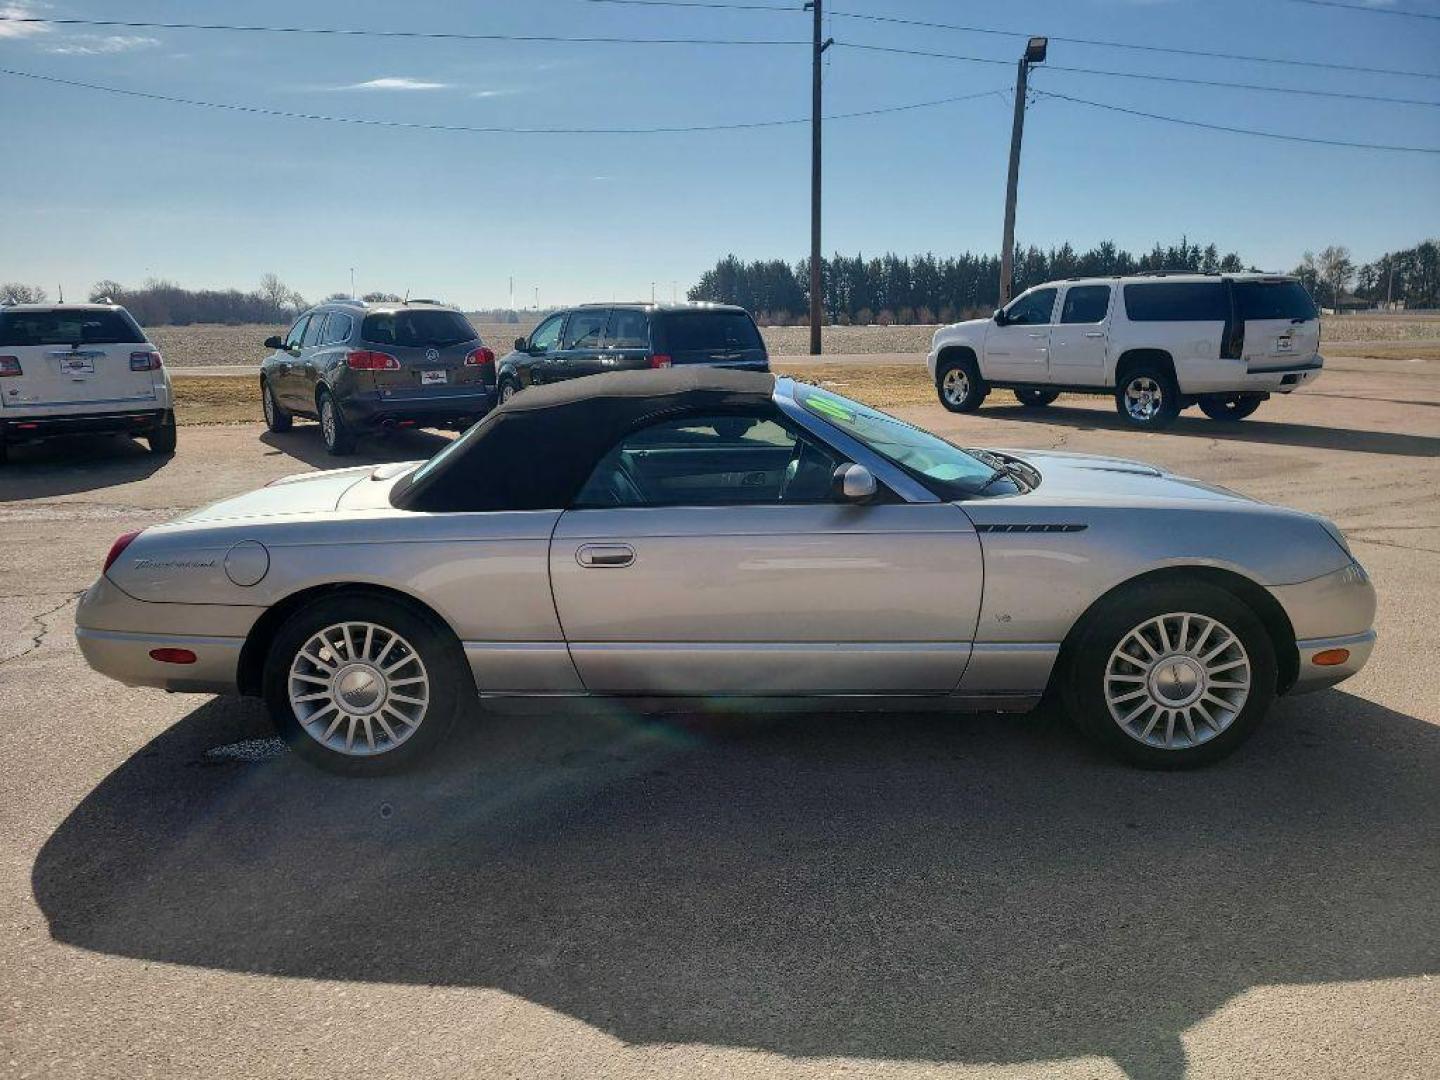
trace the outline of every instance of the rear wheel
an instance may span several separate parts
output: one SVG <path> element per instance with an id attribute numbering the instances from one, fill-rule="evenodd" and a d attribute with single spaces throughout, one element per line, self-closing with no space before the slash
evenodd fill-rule
<path id="1" fill-rule="evenodd" d="M 1169 769 L 1199 766 L 1228 755 L 1255 732 L 1275 697 L 1276 665 L 1271 638 L 1252 610 L 1233 595 L 1210 585 L 1143 585 L 1108 602 L 1089 616 L 1069 656 L 1063 683 L 1066 703 L 1078 726 L 1113 754 L 1142 767 Z"/>
<path id="2" fill-rule="evenodd" d="M 319 415 L 323 440 L 328 452 L 335 456 L 345 456 L 354 452 L 356 443 L 355 435 L 350 431 L 341 411 L 329 390 L 321 390 L 319 397 Z"/>
<path id="3" fill-rule="evenodd" d="M 1180 410 L 1179 393 L 1173 375 L 1163 366 L 1147 363 L 1130 369 L 1117 388 L 1115 401 L 1118 413 L 1130 426 L 1143 429 L 1158 429 L 1173 423 Z"/>
<path id="4" fill-rule="evenodd" d="M 474 687 L 460 644 L 448 630 L 402 601 L 370 592 L 326 597 L 303 608 L 282 625 L 268 653 L 264 674 L 264 696 L 275 724 L 294 751 L 310 763 L 331 772 L 353 776 L 386 775 L 415 765 L 445 742 Z"/>
<path id="5" fill-rule="evenodd" d="M 261 384 L 262 407 L 267 428 L 272 432 L 282 432 L 291 429 L 293 422 L 293 416 L 276 401 L 272 388 L 267 380 L 262 379 Z"/>
<path id="6" fill-rule="evenodd" d="M 1208 417 L 1215 420 L 1242 420 L 1253 414 L 1257 410 L 1264 399 L 1260 395 L 1248 394 L 1234 394 L 1232 395 L 1206 395 L 1199 398 L 1198 404 L 1203 413 Z"/>
<path id="7" fill-rule="evenodd" d="M 1059 393 L 1055 391 L 1016 388 L 1014 392 L 1016 397 L 1022 406 L 1033 408 L 1045 407 L 1057 400 Z"/>
<path id="8" fill-rule="evenodd" d="M 937 371 L 936 386 L 941 403 L 948 411 L 960 413 L 974 412 L 981 406 L 988 392 L 974 360 L 966 356 L 959 359 L 942 361 Z"/>
<path id="9" fill-rule="evenodd" d="M 152 453 L 159 454 L 173 454 L 177 446 L 177 427 L 173 413 L 167 413 L 161 424 L 151 430 L 147 436 L 147 442 Z"/>

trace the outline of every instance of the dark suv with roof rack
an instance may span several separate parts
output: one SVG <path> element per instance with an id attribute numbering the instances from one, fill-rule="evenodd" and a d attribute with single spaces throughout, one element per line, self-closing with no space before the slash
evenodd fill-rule
<path id="1" fill-rule="evenodd" d="M 497 375 L 500 402 L 526 387 L 620 370 L 674 367 L 696 364 L 755 371 L 769 371 L 769 359 L 763 339 L 750 313 L 740 306 L 702 303 L 684 304 L 608 303 L 583 305 L 548 315 L 527 337 L 515 339 L 515 350 L 500 360 Z"/>
<path id="2" fill-rule="evenodd" d="M 288 430 L 295 415 L 318 418 L 327 451 L 338 456 L 353 452 L 357 438 L 367 432 L 410 426 L 464 429 L 486 414 L 495 404 L 496 356 L 458 309 L 429 300 L 384 303 L 341 300 L 320 304 L 302 314 L 284 337 L 274 335 L 263 343 L 275 352 L 262 363 L 260 386 L 266 424 L 272 432 Z"/>

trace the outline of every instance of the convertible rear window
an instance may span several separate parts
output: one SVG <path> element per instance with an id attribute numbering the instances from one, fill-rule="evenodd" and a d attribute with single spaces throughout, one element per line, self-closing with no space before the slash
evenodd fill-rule
<path id="1" fill-rule="evenodd" d="M 458 312 L 438 310 L 405 310 L 396 312 L 378 312 L 366 316 L 362 324 L 362 338 L 368 343 L 393 345 L 400 347 L 444 347 L 478 339 L 478 334 L 466 318 Z"/>
<path id="2" fill-rule="evenodd" d="M 1240 317 L 1245 320 L 1294 320 L 1309 321 L 1318 317 L 1316 305 L 1300 281 L 1287 280 L 1283 281 L 1237 281 L 1234 286 Z"/>

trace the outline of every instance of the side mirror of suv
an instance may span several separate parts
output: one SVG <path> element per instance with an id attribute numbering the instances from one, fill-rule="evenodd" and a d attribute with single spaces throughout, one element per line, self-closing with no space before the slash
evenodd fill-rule
<path id="1" fill-rule="evenodd" d="M 1008 324 L 1008 319 L 1003 309 L 995 309 L 993 316 L 993 321 L 1000 326 L 1004 326 Z"/>
<path id="2" fill-rule="evenodd" d="M 284 344 L 283 339 L 276 334 L 266 338 L 263 343 L 263 347 L 268 349 L 275 350 L 284 349 Z"/>
<path id="3" fill-rule="evenodd" d="M 523 352 L 527 350 L 528 343 L 526 337 L 515 337 L 513 344 L 514 350 Z"/>

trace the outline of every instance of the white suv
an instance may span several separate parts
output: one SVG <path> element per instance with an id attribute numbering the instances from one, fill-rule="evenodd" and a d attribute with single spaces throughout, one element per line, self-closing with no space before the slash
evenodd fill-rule
<path id="1" fill-rule="evenodd" d="M 927 363 L 943 406 L 954 412 L 976 411 L 992 388 L 1011 388 L 1023 405 L 1043 408 L 1064 392 L 1114 394 L 1119 415 L 1136 428 L 1157 428 L 1172 422 L 1181 409 L 1195 403 L 1214 420 L 1238 420 L 1250 415 L 1272 392 L 1287 393 L 1315 379 L 1322 368 L 1318 311 L 1302 284 L 1292 277 L 1256 274 L 1163 274 L 1051 282 L 1028 290 L 991 318 L 944 326 L 935 333 Z"/>
<path id="2" fill-rule="evenodd" d="M 176 432 L 171 384 L 160 354 L 126 310 L 114 304 L 32 305 L 0 306 L 0 461 L 4 460 L 9 445 L 68 434 L 115 433 L 145 437 L 153 452 L 165 454 L 176 450 Z"/>

